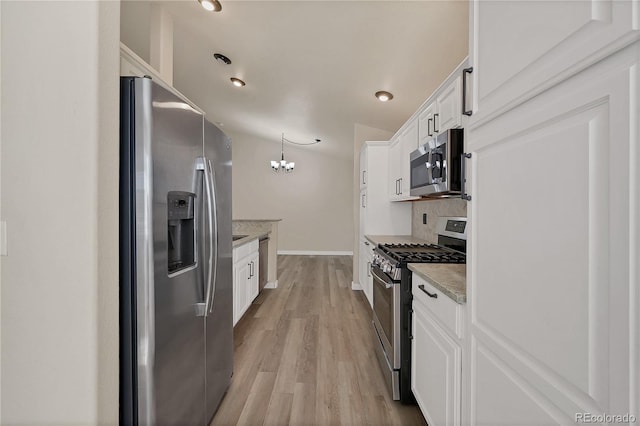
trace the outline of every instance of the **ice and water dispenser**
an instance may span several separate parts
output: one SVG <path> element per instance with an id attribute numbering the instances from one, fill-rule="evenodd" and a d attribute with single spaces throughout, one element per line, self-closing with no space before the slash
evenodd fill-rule
<path id="1" fill-rule="evenodd" d="M 192 193 L 179 191 L 173 191 L 168 193 L 168 216 L 168 273 L 172 274 L 195 265 L 195 243 L 194 221 L 195 199 L 196 195 Z"/>

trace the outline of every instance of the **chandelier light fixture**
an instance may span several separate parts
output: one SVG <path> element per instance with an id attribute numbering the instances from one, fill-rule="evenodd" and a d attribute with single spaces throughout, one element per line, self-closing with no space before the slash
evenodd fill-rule
<path id="1" fill-rule="evenodd" d="M 278 172 L 281 170 L 286 173 L 290 173 L 294 170 L 295 166 L 295 162 L 287 162 L 284 157 L 284 142 L 286 142 L 298 145 L 313 145 L 321 142 L 321 139 L 315 139 L 315 141 L 310 143 L 300 143 L 289 140 L 284 137 L 284 133 L 282 133 L 281 140 L 281 157 L 280 161 L 272 160 L 270 162 L 271 167 L 274 172 Z"/>
<path id="2" fill-rule="evenodd" d="M 282 133 L 281 144 L 281 161 L 276 161 L 272 160 L 271 165 L 272 169 L 276 172 L 278 172 L 282 169 L 285 173 L 289 173 L 293 171 L 295 166 L 295 162 L 287 162 L 284 157 L 284 133 Z"/>

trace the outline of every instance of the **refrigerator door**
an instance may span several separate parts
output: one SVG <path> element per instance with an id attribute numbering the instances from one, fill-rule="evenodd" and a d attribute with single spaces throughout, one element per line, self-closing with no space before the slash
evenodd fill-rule
<path id="1" fill-rule="evenodd" d="M 216 210 L 215 215 L 217 222 L 217 234 L 212 232 L 212 244 L 217 257 L 215 272 L 215 280 L 212 284 L 213 292 L 210 303 L 211 308 L 207 315 L 205 324 L 206 334 L 206 418 L 209 422 L 215 413 L 230 383 L 233 365 L 233 344 L 232 253 L 231 180 L 232 172 L 231 141 L 219 128 L 204 120 L 204 158 L 211 163 L 214 202 Z"/>
<path id="2" fill-rule="evenodd" d="M 131 202 L 135 217 L 135 240 L 130 263 L 133 273 L 131 322 L 133 331 L 128 344 L 136 348 L 132 352 L 133 363 L 131 383 L 133 423 L 145 425 L 160 424 L 166 425 L 205 424 L 204 401 L 205 384 L 204 353 L 204 328 L 203 317 L 198 315 L 198 308 L 204 300 L 203 289 L 203 270 L 197 249 L 199 243 L 198 214 L 202 196 L 202 172 L 197 170 L 197 158 L 202 154 L 202 115 L 182 100 L 147 78 L 129 78 L 131 100 L 124 99 L 131 107 L 131 149 L 135 164 L 120 166 L 129 169 L 131 185 L 135 187 L 135 199 Z M 128 424 L 128 419 L 121 418 L 122 424 Z"/>

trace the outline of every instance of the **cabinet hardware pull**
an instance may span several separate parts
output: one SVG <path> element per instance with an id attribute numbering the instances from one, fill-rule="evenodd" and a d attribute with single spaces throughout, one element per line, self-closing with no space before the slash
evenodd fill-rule
<path id="1" fill-rule="evenodd" d="M 467 201 L 471 201 L 472 197 L 466 193 L 466 159 L 470 159 L 473 155 L 470 153 L 462 153 L 461 156 L 461 198 Z"/>
<path id="2" fill-rule="evenodd" d="M 370 245 L 370 243 L 365 241 L 364 244 L 368 246 Z"/>
<path id="3" fill-rule="evenodd" d="M 430 118 L 426 121 L 428 121 L 428 125 L 427 132 L 428 136 L 433 136 L 433 132 L 431 130 L 431 123 L 433 120 L 433 118 Z M 435 128 L 435 125 L 434 126 Z"/>
<path id="4" fill-rule="evenodd" d="M 417 287 L 425 293 L 432 298 L 436 298 L 439 296 L 435 293 L 431 293 L 426 290 L 424 285 L 420 285 Z"/>
<path id="5" fill-rule="evenodd" d="M 367 262 L 367 273 L 368 277 L 369 277 L 373 276 L 371 274 L 371 269 L 372 265 L 371 262 Z"/>
<path id="6" fill-rule="evenodd" d="M 365 185 L 366 183 L 366 170 L 363 170 L 362 175 L 362 184 Z"/>
<path id="7" fill-rule="evenodd" d="M 399 181 L 399 195 L 402 195 L 403 194 L 402 185 L 403 178 L 400 178 Z"/>
<path id="8" fill-rule="evenodd" d="M 412 333 L 412 315 L 414 311 L 411 309 L 409 309 L 408 312 L 408 331 L 409 339 L 411 339 L 411 341 L 414 337 Z"/>
<path id="9" fill-rule="evenodd" d="M 365 199 L 365 194 L 362 194 L 362 208 L 366 208 Z"/>
<path id="10" fill-rule="evenodd" d="M 436 125 L 436 118 L 440 116 L 439 115 L 438 113 L 435 113 L 433 117 L 434 132 L 439 132 L 439 130 Z"/>
<path id="11" fill-rule="evenodd" d="M 395 184 L 395 195 L 399 195 L 398 185 L 399 181 L 399 179 L 396 179 Z"/>
<path id="12" fill-rule="evenodd" d="M 463 79 L 462 84 L 463 82 L 462 99 L 462 114 L 464 115 L 471 116 L 472 114 L 472 110 L 467 110 L 466 104 L 466 100 L 467 94 L 466 95 L 467 86 L 466 82 L 467 78 L 467 74 L 471 74 L 473 71 L 473 67 L 471 67 L 463 69 Z"/>

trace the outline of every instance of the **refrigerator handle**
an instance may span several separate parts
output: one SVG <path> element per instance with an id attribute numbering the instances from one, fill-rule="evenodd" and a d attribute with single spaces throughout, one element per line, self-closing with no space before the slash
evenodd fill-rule
<path id="1" fill-rule="evenodd" d="M 209 160 L 204 157 L 199 157 L 196 162 L 196 170 L 203 172 L 206 206 L 207 213 L 206 218 L 209 231 L 214 233 L 217 239 L 217 225 L 214 220 L 212 211 L 213 207 L 212 198 L 212 193 L 211 168 Z M 203 287 L 204 299 L 204 303 L 198 303 L 197 316 L 207 316 L 211 308 L 210 303 L 212 290 L 213 254 L 214 251 L 212 238 L 204 239 L 209 245 L 209 254 L 207 262 L 207 267 L 203 277 L 204 281 Z M 204 238 L 204 227 L 202 234 Z"/>
<path id="2" fill-rule="evenodd" d="M 208 189 L 209 201 L 209 229 L 214 231 L 211 239 L 209 239 L 210 245 L 210 251 L 208 281 L 208 287 L 206 303 L 206 315 L 212 312 L 214 303 L 218 262 L 218 248 L 219 244 L 218 239 L 219 235 L 218 231 L 217 204 L 217 195 L 215 177 L 215 171 L 210 160 L 205 157 L 206 168 L 205 169 L 205 179 L 208 179 L 209 191 Z"/>

